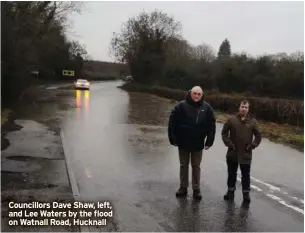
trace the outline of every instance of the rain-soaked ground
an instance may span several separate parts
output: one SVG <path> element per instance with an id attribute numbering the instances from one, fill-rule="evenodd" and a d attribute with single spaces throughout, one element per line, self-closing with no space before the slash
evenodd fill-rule
<path id="1" fill-rule="evenodd" d="M 225 148 L 221 140 L 220 133 L 222 125 L 217 124 L 217 132 L 214 146 L 204 153 L 202 164 L 201 186 L 203 197 L 201 201 L 193 201 L 190 185 L 188 199 L 176 199 L 175 192 L 179 186 L 179 162 L 176 148 L 169 145 L 167 135 L 168 116 L 173 106 L 169 100 L 142 93 L 129 93 L 117 88 L 120 82 L 104 82 L 92 84 L 90 91 L 60 90 L 53 87 L 44 90 L 48 95 L 58 95 L 63 102 L 46 102 L 38 107 L 44 113 L 31 112 L 31 120 L 35 114 L 42 124 L 30 121 L 16 121 L 28 130 L 35 129 L 34 141 L 21 141 L 22 134 L 14 135 L 18 130 L 7 136 L 11 144 L 15 142 L 15 146 L 8 147 L 5 153 L 6 162 L 5 166 L 13 175 L 19 169 L 26 173 L 26 169 L 40 171 L 38 177 L 50 186 L 45 190 L 54 190 L 54 195 L 60 191 L 55 188 L 64 187 L 68 193 L 66 173 L 62 167 L 63 156 L 62 152 L 55 153 L 60 147 L 58 141 L 58 131 L 62 127 L 62 135 L 69 176 L 74 194 L 79 194 L 81 199 L 88 201 L 110 201 L 114 209 L 114 217 L 108 221 L 106 227 L 89 227 L 89 231 L 290 231 L 303 231 L 303 214 L 304 201 L 303 170 L 304 158 L 302 153 L 287 147 L 264 140 L 259 148 L 254 151 L 254 159 L 252 169 L 252 201 L 250 206 L 242 206 L 241 186 L 239 182 L 235 203 L 229 204 L 223 201 L 223 195 L 226 190 Z M 49 148 L 52 158 L 40 158 L 40 160 L 26 159 L 19 157 L 7 158 L 18 155 L 16 147 L 22 152 L 26 150 L 33 156 L 33 146 L 42 141 L 42 148 Z M 45 187 L 28 187 L 36 191 L 36 196 L 41 195 Z M 6 184 L 5 188 L 13 190 L 22 188 Z M 21 162 L 12 165 L 10 159 Z M 48 169 L 58 176 L 49 175 Z M 50 125 L 47 130 L 44 125 Z M 15 184 L 21 184 L 19 179 Z M 37 132 L 44 132 L 43 136 Z M 25 183 L 31 183 L 25 179 Z"/>

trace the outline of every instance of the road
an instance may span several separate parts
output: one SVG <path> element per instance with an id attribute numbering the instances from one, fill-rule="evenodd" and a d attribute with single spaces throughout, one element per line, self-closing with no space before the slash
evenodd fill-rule
<path id="1" fill-rule="evenodd" d="M 114 216 L 106 228 L 98 227 L 90 227 L 89 231 L 253 231 L 299 231 L 303 232 L 304 206 L 303 198 L 304 194 L 303 179 L 304 160 L 303 153 L 281 145 L 276 144 L 264 139 L 260 147 L 255 150 L 252 171 L 252 201 L 249 207 L 243 207 L 240 182 L 237 187 L 236 200 L 232 205 L 223 201 L 223 195 L 226 190 L 225 148 L 221 140 L 220 133 L 222 125 L 217 123 L 217 132 L 214 146 L 209 150 L 204 152 L 202 164 L 202 191 L 203 197 L 201 201 L 193 201 L 190 187 L 188 199 L 176 199 L 175 193 L 179 186 L 178 174 L 179 170 L 178 149 L 169 145 L 167 137 L 167 123 L 169 114 L 173 106 L 169 100 L 142 93 L 129 93 L 117 88 L 120 82 L 105 82 L 92 84 L 90 91 L 75 91 L 71 99 L 74 109 L 67 112 L 65 119 L 62 123 L 62 135 L 70 178 L 75 181 L 72 188 L 79 194 L 82 200 L 99 201 L 109 201 L 114 207 Z"/>

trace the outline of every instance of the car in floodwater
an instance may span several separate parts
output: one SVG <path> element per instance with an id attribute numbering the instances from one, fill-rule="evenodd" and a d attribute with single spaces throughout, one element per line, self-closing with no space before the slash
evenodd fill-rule
<path id="1" fill-rule="evenodd" d="M 123 81 L 128 82 L 132 82 L 133 81 L 133 77 L 131 76 L 127 76 L 123 78 Z"/>
<path id="2" fill-rule="evenodd" d="M 75 81 L 75 89 L 88 89 L 86 90 L 90 89 L 90 84 L 88 80 L 84 79 L 77 79 L 79 80 Z"/>

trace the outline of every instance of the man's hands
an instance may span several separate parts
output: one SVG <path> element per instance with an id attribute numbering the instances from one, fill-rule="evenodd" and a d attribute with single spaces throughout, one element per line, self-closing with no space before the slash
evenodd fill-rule
<path id="1" fill-rule="evenodd" d="M 247 152 L 249 152 L 254 149 L 254 146 L 252 144 L 248 144 L 250 145 L 247 145 L 245 149 L 246 149 Z"/>
<path id="2" fill-rule="evenodd" d="M 248 144 L 245 148 L 245 151 L 249 152 L 253 150 L 255 148 L 252 144 Z M 236 150 L 236 146 L 234 145 L 232 145 L 228 148 L 231 150 Z"/>
<path id="3" fill-rule="evenodd" d="M 173 139 L 170 143 L 171 145 L 176 147 L 177 145 L 177 144 L 175 139 Z"/>

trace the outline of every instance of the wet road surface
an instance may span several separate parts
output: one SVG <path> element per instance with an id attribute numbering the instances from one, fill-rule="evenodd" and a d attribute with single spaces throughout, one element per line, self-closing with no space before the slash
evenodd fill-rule
<path id="1" fill-rule="evenodd" d="M 110 201 L 114 209 L 114 219 L 108 223 L 106 228 L 98 227 L 90 227 L 90 231 L 299 231 L 303 232 L 304 206 L 303 169 L 304 160 L 302 153 L 284 146 L 275 144 L 267 140 L 263 140 L 261 146 L 254 151 L 254 159 L 252 169 L 252 201 L 249 207 L 243 207 L 240 182 L 238 182 L 235 202 L 231 205 L 223 201 L 223 195 L 226 190 L 225 148 L 221 140 L 220 133 L 222 125 L 217 123 L 217 132 L 214 147 L 204 152 L 202 164 L 201 186 L 203 197 L 201 201 L 193 201 L 190 185 L 188 199 L 176 199 L 175 193 L 179 185 L 179 163 L 177 149 L 169 145 L 167 137 L 167 127 L 168 117 L 173 105 L 169 100 L 145 94 L 135 93 L 128 93 L 117 88 L 120 82 L 105 82 L 92 84 L 90 91 L 74 91 L 70 102 L 76 107 L 68 113 L 62 124 L 66 157 L 69 161 L 69 170 L 73 174 L 81 199 L 89 201 Z"/>

